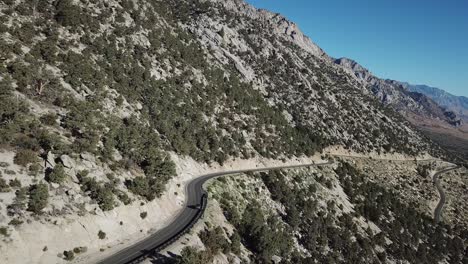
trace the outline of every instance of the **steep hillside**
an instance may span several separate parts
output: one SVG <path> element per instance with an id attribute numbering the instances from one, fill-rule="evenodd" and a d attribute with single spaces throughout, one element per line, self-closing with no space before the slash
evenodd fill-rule
<path id="1" fill-rule="evenodd" d="M 338 145 L 360 153 L 396 153 L 413 156 L 429 153 L 440 157 L 444 153 L 392 108 L 381 104 L 360 82 L 348 74 L 284 17 L 254 8 L 239 0 L 219 1 L 178 0 L 160 1 L 125 0 L 87 1 L 61 0 L 1 0 L 0 8 L 0 262 L 35 262 L 50 263 L 73 259 L 76 254 L 100 254 L 116 245 L 129 243 L 162 226 L 177 213 L 184 200 L 184 183 L 195 175 L 193 168 L 238 164 L 232 161 L 290 160 L 296 157 L 308 157 L 329 146 Z M 193 166 L 183 166 L 183 160 L 190 160 Z"/>

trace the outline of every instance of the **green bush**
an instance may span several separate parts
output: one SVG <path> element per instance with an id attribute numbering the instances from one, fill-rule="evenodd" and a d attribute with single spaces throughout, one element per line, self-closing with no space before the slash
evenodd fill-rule
<path id="1" fill-rule="evenodd" d="M 212 254 L 207 251 L 199 251 L 197 250 L 193 247 L 187 246 L 182 249 L 180 256 L 176 261 L 177 264 L 202 264 L 211 263 L 213 258 Z"/>
<path id="2" fill-rule="evenodd" d="M 40 121 L 45 125 L 51 126 L 55 126 L 57 123 L 57 115 L 53 113 L 49 113 L 40 117 Z"/>
<path id="3" fill-rule="evenodd" d="M 206 229 L 200 232 L 199 236 L 204 245 L 215 255 L 216 255 L 221 252 L 228 253 L 230 250 L 230 245 L 226 238 L 225 238 L 223 229 L 219 226 L 214 229 L 208 230 L 206 230 Z"/>
<path id="4" fill-rule="evenodd" d="M 231 251 L 236 255 L 240 255 L 241 251 L 241 238 L 237 231 L 235 229 L 233 233 L 230 237 L 231 243 Z"/>
<path id="5" fill-rule="evenodd" d="M 57 12 L 55 16 L 56 21 L 61 24 L 64 26 L 77 26 L 80 22 L 81 11 L 80 7 L 73 4 L 73 1 L 69 0 L 61 0 L 57 2 L 56 7 Z"/>
<path id="6" fill-rule="evenodd" d="M 31 186 L 29 192 L 29 197 L 30 197 L 28 205 L 28 210 L 38 214 L 47 206 L 49 197 L 49 194 L 47 185 L 42 183 L 39 183 L 39 184 Z"/>
<path id="7" fill-rule="evenodd" d="M 17 152 L 14 158 L 14 163 L 18 165 L 20 165 L 26 167 L 28 164 L 37 162 L 38 160 L 38 154 L 34 151 L 27 149 L 22 149 Z"/>
<path id="8" fill-rule="evenodd" d="M 83 171 L 78 174 L 79 181 L 80 179 L 81 189 L 85 192 L 87 192 L 90 197 L 97 202 L 99 206 L 103 211 L 107 211 L 111 210 L 115 207 L 116 203 L 114 197 L 114 192 L 116 192 L 115 187 L 110 183 L 102 184 L 96 181 L 95 178 L 91 178 L 83 175 L 87 175 L 88 171 Z"/>
<path id="9" fill-rule="evenodd" d="M 67 176 L 65 172 L 64 167 L 63 165 L 59 163 L 52 169 L 48 168 L 50 169 L 46 170 L 46 175 L 45 179 L 49 182 L 60 184 L 64 182 L 67 177 Z"/>

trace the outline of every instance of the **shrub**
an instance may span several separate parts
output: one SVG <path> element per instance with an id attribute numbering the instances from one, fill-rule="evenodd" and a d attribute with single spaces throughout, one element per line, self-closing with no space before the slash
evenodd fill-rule
<path id="1" fill-rule="evenodd" d="M 120 107 L 121 106 L 123 105 L 124 99 L 122 95 L 119 95 L 116 99 L 116 105 Z"/>
<path id="2" fill-rule="evenodd" d="M 132 200 L 130 198 L 125 192 L 120 190 L 117 190 L 113 193 L 116 193 L 117 196 L 120 201 L 125 205 L 126 205 L 130 204 Z"/>
<path id="3" fill-rule="evenodd" d="M 78 6 L 74 5 L 72 1 L 70 0 L 61 0 L 56 4 L 56 8 L 57 12 L 55 16 L 56 21 L 64 26 L 72 26 L 76 25 L 80 23 L 80 18 L 81 10 Z"/>
<path id="4" fill-rule="evenodd" d="M 6 237 L 10 236 L 9 235 L 8 232 L 8 228 L 6 227 L 0 227 L 0 235 L 2 235 Z"/>
<path id="5" fill-rule="evenodd" d="M 74 253 L 77 254 L 83 253 L 87 252 L 87 247 L 75 247 L 73 250 Z"/>
<path id="6" fill-rule="evenodd" d="M 20 214 L 22 210 L 24 210 L 26 206 L 26 201 L 28 192 L 27 188 L 19 188 L 15 193 L 15 197 L 12 204 L 10 204 L 7 208 L 8 210 L 8 214 L 11 215 Z"/>
<path id="7" fill-rule="evenodd" d="M 9 183 L 10 187 L 15 188 L 21 188 L 22 186 L 21 181 L 16 178 L 11 180 L 10 181 Z"/>
<path id="8" fill-rule="evenodd" d="M 428 177 L 430 174 L 431 165 L 429 164 L 425 164 L 427 165 L 419 165 L 417 166 L 417 170 L 418 174 L 424 178 Z"/>
<path id="9" fill-rule="evenodd" d="M 62 164 L 58 164 L 52 169 L 49 168 L 46 172 L 46 177 L 45 179 L 49 182 L 51 182 L 59 184 L 64 182 L 66 178 L 66 176 L 64 168 Z"/>
<path id="10" fill-rule="evenodd" d="M 57 115 L 53 113 L 49 113 L 40 117 L 40 121 L 45 125 L 53 126 L 57 124 Z"/>
<path id="11" fill-rule="evenodd" d="M 37 214 L 41 212 L 47 205 L 49 196 L 47 184 L 40 183 L 39 184 L 31 186 L 29 193 L 30 199 L 28 205 L 28 211 L 31 211 Z"/>
<path id="12" fill-rule="evenodd" d="M 152 200 L 148 198 L 151 196 L 149 189 L 150 189 L 149 184 L 147 179 L 143 177 L 136 177 L 135 179 L 131 180 L 127 180 L 126 183 L 128 189 L 135 194 L 145 197 L 149 200 Z"/>
<path id="13" fill-rule="evenodd" d="M 34 163 L 30 165 L 29 168 L 30 175 L 34 176 L 38 175 L 38 173 L 42 170 L 42 166 L 38 163 Z"/>
<path id="14" fill-rule="evenodd" d="M 5 170 L 5 172 L 4 170 L 5 174 L 10 175 L 16 175 L 16 172 L 12 170 Z"/>
<path id="15" fill-rule="evenodd" d="M 82 187 L 81 188 L 84 192 L 88 192 L 88 195 L 99 204 L 100 208 L 104 211 L 112 210 L 115 206 L 114 194 L 115 188 L 110 184 L 105 184 L 103 185 L 95 180 L 95 178 L 86 177 L 81 175 L 87 175 L 87 171 L 82 172 L 78 176 L 80 183 Z"/>
<path id="16" fill-rule="evenodd" d="M 96 199 L 100 207 L 103 211 L 107 211 L 112 210 L 115 206 L 114 193 L 113 195 L 112 189 L 108 188 L 104 187 L 100 187 L 96 197 Z"/>
<path id="17" fill-rule="evenodd" d="M 98 232 L 98 235 L 99 239 L 105 239 L 106 237 L 106 233 L 101 230 Z"/>
<path id="18" fill-rule="evenodd" d="M 231 244 L 231 250 L 234 254 L 239 255 L 240 255 L 241 251 L 241 238 L 237 231 L 234 231 L 232 235 L 230 236 Z"/>
<path id="19" fill-rule="evenodd" d="M 24 222 L 16 218 L 15 218 L 13 219 L 9 222 L 9 225 L 18 226 L 22 224 Z"/>
<path id="20" fill-rule="evenodd" d="M 141 218 L 144 219 L 147 217 L 147 212 L 141 212 L 140 215 Z"/>
<path id="21" fill-rule="evenodd" d="M 65 251 L 63 252 L 64 258 L 65 260 L 70 261 L 74 259 L 75 257 L 75 256 L 74 252 L 70 250 L 71 251 Z"/>
<path id="22" fill-rule="evenodd" d="M 222 251 L 223 252 L 229 252 L 230 248 L 229 242 L 225 239 L 224 232 L 222 228 L 218 226 L 214 229 L 208 230 L 204 230 L 200 232 L 199 236 L 204 245 L 211 250 L 212 253 L 216 255 L 217 254 Z"/>
<path id="23" fill-rule="evenodd" d="M 28 164 L 37 162 L 38 161 L 38 157 L 37 153 L 31 150 L 27 149 L 24 149 L 17 152 L 14 158 L 14 163 L 18 165 L 25 166 L 25 168 Z"/>
<path id="24" fill-rule="evenodd" d="M 9 192 L 10 190 L 9 186 L 3 178 L 0 178 L 0 192 Z"/>
<path id="25" fill-rule="evenodd" d="M 212 254 L 206 251 L 198 251 L 193 247 L 189 246 L 182 249 L 180 256 L 176 261 L 177 264 L 200 264 L 211 263 L 213 258 Z"/>

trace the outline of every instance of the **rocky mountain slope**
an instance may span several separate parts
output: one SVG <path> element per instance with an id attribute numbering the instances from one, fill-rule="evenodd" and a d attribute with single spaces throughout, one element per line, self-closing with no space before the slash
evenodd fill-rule
<path id="1" fill-rule="evenodd" d="M 445 108 L 423 93 L 419 93 L 418 91 L 407 91 L 407 87 L 404 83 L 397 81 L 380 79 L 374 75 L 367 69 L 350 59 L 346 58 L 335 59 L 335 63 L 342 66 L 355 77 L 367 88 L 383 103 L 386 105 L 390 105 L 396 109 L 405 116 L 416 115 L 429 120 L 428 122 L 435 120 L 444 122 L 455 127 L 460 126 L 462 123 L 461 119 L 457 115 L 457 114 Z"/>
<path id="2" fill-rule="evenodd" d="M 458 156 L 466 160 L 468 157 L 468 127 L 465 121 L 463 112 L 460 108 L 464 102 L 456 100 L 451 97 L 447 96 L 452 102 L 459 102 L 458 107 L 451 108 L 444 105 L 448 101 L 437 101 L 438 98 L 427 95 L 415 86 L 411 86 L 407 83 L 391 80 L 384 80 L 377 77 L 368 70 L 351 59 L 345 58 L 335 59 L 335 63 L 341 66 L 359 82 L 364 88 L 369 90 L 384 104 L 392 107 L 430 138 L 453 153 L 453 155 Z"/>
<path id="3" fill-rule="evenodd" d="M 357 79 L 336 64 L 292 23 L 280 15 L 257 9 L 239 0 L 220 1 L 176 0 L 163 1 L 111 0 L 94 2 L 67 0 L 39 0 L 35 1 L 1 0 L 0 8 L 0 260 L 7 262 L 38 262 L 47 263 L 71 260 L 78 255 L 94 255 L 98 259 L 115 245 L 128 243 L 170 220 L 183 202 L 184 183 L 193 175 L 193 168 L 220 166 L 241 160 L 283 160 L 310 156 L 335 144 L 360 153 L 396 153 L 412 156 L 428 153 L 442 157 L 445 152 L 419 132 L 392 107 L 386 107 Z M 193 166 L 183 166 L 188 159 Z"/>
<path id="4" fill-rule="evenodd" d="M 440 105 L 454 112 L 468 122 L 468 98 L 463 96 L 456 96 L 445 91 L 441 89 L 424 85 L 415 85 L 407 83 L 403 83 L 404 87 L 410 91 L 415 92 L 421 93 L 429 97 Z"/>

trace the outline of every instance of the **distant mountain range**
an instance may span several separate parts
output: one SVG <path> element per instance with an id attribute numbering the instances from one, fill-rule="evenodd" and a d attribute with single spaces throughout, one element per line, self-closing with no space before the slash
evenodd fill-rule
<path id="1" fill-rule="evenodd" d="M 437 88 L 430 87 L 425 85 L 412 85 L 408 83 L 392 80 L 379 78 L 371 73 L 370 71 L 353 60 L 348 58 L 334 59 L 334 63 L 342 67 L 342 69 L 355 79 L 357 87 L 361 87 L 374 95 L 383 104 L 392 107 L 430 138 L 442 146 L 450 150 L 457 155 L 461 154 L 465 159 L 468 158 L 468 98 L 456 96 Z"/>
<path id="2" fill-rule="evenodd" d="M 361 85 L 367 89 L 385 105 L 389 105 L 414 122 L 414 117 L 416 117 L 420 126 L 422 121 L 425 125 L 429 125 L 435 121 L 441 121 L 455 127 L 459 126 L 463 123 L 458 113 L 461 111 L 455 111 L 450 107 L 443 105 L 424 92 L 411 89 L 412 85 L 398 81 L 378 78 L 367 69 L 353 60 L 348 58 L 341 58 L 334 60 L 335 64 L 340 65 L 347 72 L 357 80 Z M 458 110 L 459 108 L 454 108 Z"/>
<path id="3" fill-rule="evenodd" d="M 408 90 L 412 92 L 416 92 L 421 93 L 429 97 L 440 105 L 456 113 L 460 117 L 467 121 L 468 119 L 468 98 L 463 96 L 457 96 L 449 93 L 441 89 L 424 85 L 414 85 L 407 83 L 402 83 L 404 87 Z"/>

